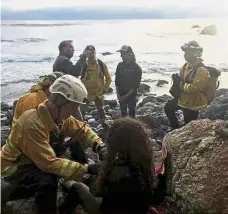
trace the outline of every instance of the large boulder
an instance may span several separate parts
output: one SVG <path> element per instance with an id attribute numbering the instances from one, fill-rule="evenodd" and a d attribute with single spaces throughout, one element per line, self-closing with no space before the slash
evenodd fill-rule
<path id="1" fill-rule="evenodd" d="M 214 101 L 207 107 L 206 111 L 201 113 L 200 118 L 204 118 L 203 119 L 207 118 L 213 120 L 220 119 L 224 120 L 228 120 L 228 91 L 227 93 L 225 89 L 223 91 L 219 91 L 217 94 L 221 96 L 216 97 Z M 223 92 L 224 94 L 221 93 Z M 223 95 L 220 95 L 221 94 Z"/>
<path id="2" fill-rule="evenodd" d="M 198 121 L 193 121 L 181 128 L 169 133 L 165 136 L 164 141 L 171 155 L 172 170 L 169 170 L 168 189 L 173 193 L 174 199 L 176 201 L 183 213 L 228 213 L 228 152 L 228 124 L 221 120 L 212 121 L 210 120 L 196 120 Z"/>
<path id="3" fill-rule="evenodd" d="M 217 31 L 217 29 L 216 25 L 211 25 L 206 27 L 201 31 L 200 35 L 201 34 L 206 35 L 216 35 Z"/>

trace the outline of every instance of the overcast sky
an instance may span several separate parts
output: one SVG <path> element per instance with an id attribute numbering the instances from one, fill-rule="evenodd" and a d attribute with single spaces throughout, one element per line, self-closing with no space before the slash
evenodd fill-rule
<path id="1" fill-rule="evenodd" d="M 31 0 L 1 0 L 2 4 L 2 8 L 6 9 L 15 10 L 28 10 L 42 8 L 51 8 L 56 7 L 54 8 L 71 7 L 98 7 L 96 8 L 103 7 L 130 7 L 153 8 L 166 8 L 171 6 L 181 8 L 197 8 L 200 10 L 210 9 L 214 10 L 219 13 L 220 11 L 224 11 L 224 8 L 227 8 L 228 4 L 228 0 L 35 0 L 37 1 Z"/>

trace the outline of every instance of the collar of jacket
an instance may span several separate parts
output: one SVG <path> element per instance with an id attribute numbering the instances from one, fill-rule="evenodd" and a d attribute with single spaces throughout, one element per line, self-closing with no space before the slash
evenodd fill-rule
<path id="1" fill-rule="evenodd" d="M 198 64 L 203 62 L 204 60 L 201 58 L 197 58 L 197 61 L 193 64 L 190 63 L 190 62 L 187 64 L 187 68 L 192 68 L 190 69 L 195 68 L 199 65 Z"/>
<path id="2" fill-rule="evenodd" d="M 46 100 L 38 106 L 38 114 L 41 120 L 45 127 L 49 132 L 56 128 L 57 125 L 56 124 L 52 118 L 49 111 L 47 107 L 47 100 Z"/>
<path id="3" fill-rule="evenodd" d="M 95 58 L 95 62 L 93 63 L 89 63 L 89 62 L 88 58 L 86 62 L 89 67 L 93 67 L 98 65 L 99 64 L 97 58 Z"/>

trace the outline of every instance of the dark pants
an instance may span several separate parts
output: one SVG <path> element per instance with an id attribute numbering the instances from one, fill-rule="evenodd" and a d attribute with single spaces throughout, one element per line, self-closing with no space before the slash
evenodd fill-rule
<path id="1" fill-rule="evenodd" d="M 165 112 L 171 124 L 171 127 L 174 129 L 179 127 L 179 123 L 177 118 L 175 112 L 180 109 L 183 111 L 185 124 L 186 124 L 193 120 L 196 120 L 198 116 L 198 111 L 196 111 L 179 107 L 177 104 L 178 100 L 179 99 L 175 98 L 173 99 L 168 101 L 165 106 L 165 108 L 164 106 Z"/>
<path id="2" fill-rule="evenodd" d="M 135 95 L 134 97 L 131 97 L 126 100 L 127 101 L 121 102 L 120 103 L 120 108 L 122 117 L 124 117 L 128 115 L 128 110 L 129 112 L 129 116 L 131 117 L 135 117 L 136 100 L 136 99 Z"/>
<path id="3" fill-rule="evenodd" d="M 56 214 L 56 204 L 58 185 L 58 180 L 56 175 L 52 174 L 42 171 L 35 165 L 31 164 L 32 165 L 27 165 L 19 166 L 17 171 L 11 176 L 3 179 L 10 184 L 15 187 L 11 194 L 7 196 L 7 199 L 3 194 L 2 196 L 4 199 L 4 204 L 8 201 L 16 200 L 30 197 L 35 196 L 36 212 L 42 214 Z M 4 191 L 7 192 L 7 190 Z"/>

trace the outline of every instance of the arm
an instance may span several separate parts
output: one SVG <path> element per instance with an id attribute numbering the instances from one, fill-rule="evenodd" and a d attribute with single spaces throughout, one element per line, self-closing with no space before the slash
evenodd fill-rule
<path id="1" fill-rule="evenodd" d="M 194 77 L 193 83 L 187 84 L 189 83 L 185 83 L 182 87 L 185 93 L 186 92 L 193 93 L 203 91 L 207 85 L 209 77 L 210 77 L 209 73 L 206 68 L 202 67 L 199 67 L 196 73 L 195 79 Z"/>
<path id="2" fill-rule="evenodd" d="M 67 58 L 65 56 L 60 63 L 59 61 L 58 67 L 57 65 L 55 69 L 58 71 L 61 71 L 65 73 L 65 74 L 69 74 L 77 77 L 80 76 L 81 72 L 82 69 L 85 63 L 86 59 L 84 56 L 81 56 L 75 65 Z"/>
<path id="3" fill-rule="evenodd" d="M 119 97 L 119 84 L 120 80 L 119 82 L 120 76 L 119 72 L 120 68 L 119 64 L 118 64 L 116 69 L 115 78 L 115 85 L 116 87 L 117 97 Z"/>
<path id="4" fill-rule="evenodd" d="M 105 93 L 107 91 L 111 84 L 112 79 L 111 81 L 111 75 L 106 65 L 106 64 L 103 63 L 104 68 L 105 82 L 103 90 Z"/>
<path id="5" fill-rule="evenodd" d="M 140 84 L 142 76 L 142 71 L 141 67 L 137 65 L 135 69 L 136 69 L 135 76 L 134 75 L 134 80 L 135 80 L 133 85 L 132 86 L 131 90 L 124 96 L 129 97 L 133 95 L 136 95 L 138 87 L 140 86 Z"/>
<path id="6" fill-rule="evenodd" d="M 65 136 L 68 136 L 72 138 L 72 141 L 78 141 L 82 142 L 92 148 L 93 148 L 102 143 L 102 141 L 100 137 L 87 125 L 84 123 L 80 121 L 75 119 L 74 117 L 70 116 L 69 118 L 64 121 L 63 125 L 62 130 Z M 96 149 L 95 150 L 96 152 Z"/>
<path id="7" fill-rule="evenodd" d="M 80 180 L 83 174 L 87 172 L 88 165 L 84 166 L 76 162 L 71 161 L 66 159 L 58 158 L 56 157 L 55 153 L 49 144 L 49 140 L 44 131 L 43 131 L 38 127 L 33 126 L 28 128 L 27 129 L 23 134 L 24 134 L 23 140 L 23 144 L 20 149 L 24 154 L 36 164 L 38 168 L 39 168 L 43 171 L 50 173 L 52 173 L 70 180 Z"/>

